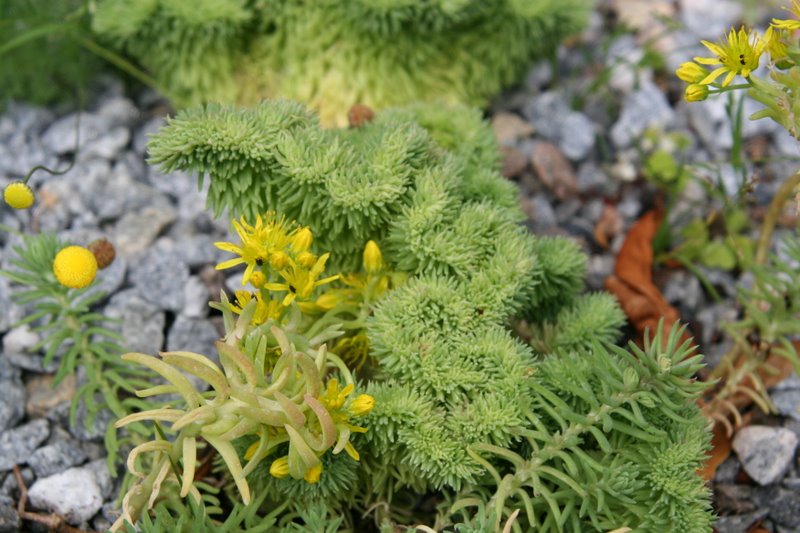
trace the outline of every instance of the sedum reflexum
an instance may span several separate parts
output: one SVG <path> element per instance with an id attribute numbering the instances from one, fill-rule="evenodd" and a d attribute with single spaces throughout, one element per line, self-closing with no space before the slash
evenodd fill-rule
<path id="1" fill-rule="evenodd" d="M 216 210 L 255 223 L 259 214 L 273 209 L 309 227 L 319 248 L 331 251 L 328 268 L 343 275 L 323 287 L 314 302 L 323 318 L 311 318 L 306 334 L 332 326 L 349 328 L 345 338 L 330 336 L 330 351 L 357 365 L 374 405 L 363 421 L 368 430 L 358 441 L 360 462 L 324 464 L 331 473 L 329 489 L 307 484 L 282 485 L 284 480 L 253 471 L 253 483 L 277 502 L 288 500 L 295 514 L 310 501 L 324 501 L 329 517 L 340 517 L 348 530 L 364 530 L 360 516 L 372 516 L 382 530 L 428 522 L 439 528 L 455 524 L 458 530 L 571 531 L 711 531 L 708 495 L 695 471 L 705 455 L 709 433 L 694 401 L 701 387 L 692 379 L 700 363 L 688 345 L 678 345 L 680 331 L 660 332 L 644 349 L 613 347 L 624 318 L 609 295 L 582 295 L 586 258 L 575 243 L 565 238 L 534 236 L 524 229 L 514 187 L 498 173 L 498 156 L 489 128 L 474 111 L 423 104 L 380 112 L 370 122 L 348 129 L 324 129 L 306 108 L 286 101 L 266 102 L 248 110 L 212 105 L 179 113 L 150 142 L 152 161 L 166 170 L 191 170 L 210 180 L 209 203 Z M 434 492 L 439 503 L 436 515 L 423 510 L 424 495 Z M 366 286 L 373 297 L 350 299 Z M 366 274 L 350 274 L 362 260 Z M 352 350 L 366 357 L 345 357 Z"/>
<path id="2" fill-rule="evenodd" d="M 203 0 L 188 2 L 181 0 L 99 0 L 93 15 L 94 32 L 129 53 L 149 69 L 179 105 L 217 102 L 253 104 L 263 98 L 280 96 L 302 101 L 319 110 L 325 123 L 342 123 L 345 111 L 357 102 L 380 108 L 418 101 L 441 100 L 479 105 L 521 76 L 531 59 L 551 53 L 560 40 L 581 27 L 592 2 L 585 0 L 389 0 L 325 0 L 310 2 L 291 0 Z"/>

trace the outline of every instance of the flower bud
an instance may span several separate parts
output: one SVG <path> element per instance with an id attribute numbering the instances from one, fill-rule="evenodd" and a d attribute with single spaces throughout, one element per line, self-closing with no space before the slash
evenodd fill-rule
<path id="1" fill-rule="evenodd" d="M 335 307 L 341 300 L 341 298 L 332 292 L 326 292 L 318 297 L 315 303 L 321 309 L 326 311 L 331 309 Z"/>
<path id="2" fill-rule="evenodd" d="M 706 69 L 694 62 L 683 62 L 676 71 L 676 74 L 679 79 L 690 84 L 694 84 L 698 83 L 708 75 L 708 71 Z"/>
<path id="3" fill-rule="evenodd" d="M 691 84 L 686 88 L 685 95 L 685 99 L 690 102 L 694 102 L 701 101 L 707 99 L 709 93 L 709 89 L 707 85 L 695 84 Z"/>
<path id="4" fill-rule="evenodd" d="M 28 209 L 34 204 L 34 194 L 31 188 L 25 183 L 21 181 L 15 181 L 6 186 L 3 193 L 4 201 L 11 207 L 15 209 Z"/>
<path id="5" fill-rule="evenodd" d="M 373 409 L 375 401 L 372 396 L 365 394 L 361 394 L 352 401 L 349 408 L 350 412 L 355 416 L 362 416 L 368 414 Z"/>
<path id="6" fill-rule="evenodd" d="M 309 227 L 303 227 L 294 235 L 292 243 L 292 248 L 295 252 L 300 253 L 308 250 L 313 242 L 313 235 Z"/>
<path id="7" fill-rule="evenodd" d="M 263 273 L 259 271 L 255 271 L 250 277 L 249 281 L 253 287 L 261 289 L 266 281 L 266 277 Z"/>
<path id="8" fill-rule="evenodd" d="M 321 462 L 311 468 L 305 473 L 304 480 L 309 483 L 312 484 L 319 482 L 323 468 Z M 287 465 L 288 468 L 288 462 Z"/>
<path id="9" fill-rule="evenodd" d="M 273 461 L 270 467 L 269 472 L 272 477 L 279 478 L 286 478 L 289 474 L 289 469 L 288 456 L 283 456 Z"/>
<path id="10" fill-rule="evenodd" d="M 363 257 L 363 266 L 368 273 L 375 273 L 380 271 L 383 263 L 382 256 L 380 249 L 375 241 L 369 240 L 364 248 Z"/>
<path id="11" fill-rule="evenodd" d="M 305 268 L 309 268 L 313 267 L 317 260 L 317 257 L 313 254 L 309 252 L 305 251 L 298 254 L 297 259 L 299 264 Z"/>
<path id="12" fill-rule="evenodd" d="M 289 264 L 289 258 L 287 254 L 282 251 L 274 252 L 270 257 L 270 264 L 274 269 L 279 270 L 286 268 Z"/>

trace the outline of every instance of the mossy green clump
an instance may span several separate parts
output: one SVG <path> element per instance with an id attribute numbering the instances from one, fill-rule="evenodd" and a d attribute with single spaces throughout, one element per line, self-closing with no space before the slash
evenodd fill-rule
<path id="1" fill-rule="evenodd" d="M 179 106 L 211 102 L 252 104 L 265 97 L 283 97 L 301 101 L 320 111 L 323 124 L 343 123 L 346 111 L 357 102 L 380 108 L 420 101 L 440 100 L 481 105 L 499 90 L 518 79 L 532 59 L 552 52 L 559 41 L 581 26 L 592 3 L 587 0 L 327 0 L 312 2 L 281 0 L 205 0 L 186 2 L 179 0 L 99 0 L 93 18 L 94 31 L 133 56 L 154 74 Z"/>

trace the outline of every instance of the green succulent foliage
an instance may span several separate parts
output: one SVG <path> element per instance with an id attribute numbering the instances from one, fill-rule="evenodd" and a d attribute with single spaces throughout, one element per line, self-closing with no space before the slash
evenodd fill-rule
<path id="1" fill-rule="evenodd" d="M 28 307 L 29 311 L 17 325 L 29 325 L 33 331 L 41 335 L 42 340 L 31 348 L 32 352 L 44 351 L 43 366 L 58 362 L 58 369 L 54 378 L 55 385 L 69 375 L 73 375 L 82 367 L 84 377 L 72 399 L 70 410 L 70 425 L 76 424 L 78 408 L 82 405 L 87 409 L 86 428 L 90 428 L 99 412 L 108 408 L 116 417 L 122 417 L 134 411 L 151 408 L 152 403 L 133 397 L 137 387 L 147 387 L 154 374 L 127 364 L 120 357 L 122 350 L 117 343 L 120 339 L 119 335 L 108 328 L 110 320 L 94 310 L 96 306 L 107 294 L 98 290 L 95 283 L 81 289 L 70 289 L 58 283 L 53 272 L 53 264 L 56 254 L 67 245 L 52 234 L 21 235 L 21 245 L 13 247 L 15 255 L 9 260 L 10 268 L 0 271 L 0 275 L 5 276 L 20 287 L 10 296 L 15 303 Z M 140 423 L 131 425 L 131 431 L 120 443 L 114 425 L 109 425 L 105 434 L 105 443 L 111 472 L 116 472 L 115 460 L 120 447 L 150 435 L 150 430 Z"/>
<path id="2" fill-rule="evenodd" d="M 467 531 L 494 531 L 506 526 L 515 531 L 605 531 L 625 526 L 654 531 L 709 531 L 708 495 L 694 472 L 706 449 L 708 434 L 693 401 L 701 388 L 691 379 L 699 364 L 687 346 L 676 346 L 680 335 L 673 331 L 662 351 L 660 336 L 644 350 L 612 348 L 624 318 L 615 301 L 607 295 L 583 295 L 586 256 L 568 239 L 536 237 L 523 230 L 514 187 L 501 177 L 490 131 L 474 111 L 423 104 L 381 112 L 361 127 L 342 130 L 322 129 L 309 110 L 289 102 L 266 102 L 246 111 L 214 105 L 182 112 L 150 140 L 151 159 L 166 171 L 187 170 L 211 177 L 209 203 L 217 210 L 248 218 L 273 209 L 312 227 L 319 248 L 330 250 L 332 270 L 353 270 L 367 239 L 378 241 L 389 270 L 410 273 L 407 283 L 386 293 L 374 306 L 366 330 L 374 363 L 366 389 L 375 405 L 362 424 L 370 429 L 359 439 L 360 464 L 350 464 L 346 456 L 331 458 L 332 481 L 343 482 L 330 490 L 270 478 L 263 464 L 253 472 L 253 482 L 279 501 L 324 499 L 331 513 L 370 509 L 382 528 L 417 523 L 421 495 L 433 490 L 444 496 L 439 523 L 454 522 Z M 525 319 L 530 327 L 530 346 L 510 333 L 510 319 Z M 334 472 L 341 466 L 357 466 L 355 483 L 350 485 L 350 471 Z"/>
<path id="3" fill-rule="evenodd" d="M 705 386 L 694 379 L 702 360 L 687 341 L 680 345 L 681 329 L 675 327 L 664 339 L 660 327 L 653 340 L 642 349 L 595 345 L 591 352 L 549 357 L 535 364 L 535 377 L 529 381 L 531 398 L 523 444 L 511 450 L 488 444 L 472 445 L 470 453 L 490 471 L 493 480 L 487 493 L 477 489 L 451 505 L 450 512 L 462 512 L 476 501 L 489 501 L 488 507 L 496 513 L 498 527 L 501 518 L 521 509 L 515 530 L 550 532 L 608 531 L 624 527 L 643 532 L 683 531 L 709 533 L 712 521 L 708 490 L 696 473 L 710 444 L 705 420 L 693 402 Z"/>
<path id="4" fill-rule="evenodd" d="M 85 86 L 101 67 L 101 60 L 85 50 L 74 37 L 88 34 L 90 23 L 88 15 L 83 9 L 86 0 L 61 0 L 54 2 L 47 0 L 0 0 L 0 88 L 0 106 L 10 99 L 23 100 L 38 104 L 46 104 L 65 100 L 74 102 L 77 90 Z"/>
<path id="5" fill-rule="evenodd" d="M 503 87 L 517 80 L 532 59 L 550 54 L 561 39 L 580 28 L 592 3 L 587 0 L 512 0 L 408 1 L 326 0 L 312 3 L 287 0 L 204 0 L 188 3 L 177 0 L 98 0 L 93 19 L 94 31 L 134 57 L 153 74 L 181 106 L 212 102 L 253 104 L 264 98 L 280 96 L 302 101 L 321 111 L 324 123 L 343 122 L 344 115 L 355 102 L 381 108 L 419 101 L 445 100 L 451 103 L 483 104 Z"/>

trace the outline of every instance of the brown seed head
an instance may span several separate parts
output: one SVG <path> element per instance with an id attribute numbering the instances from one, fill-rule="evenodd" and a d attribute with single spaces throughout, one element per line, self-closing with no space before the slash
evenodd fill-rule
<path id="1" fill-rule="evenodd" d="M 105 238 L 100 238 L 90 243 L 87 248 L 93 253 L 97 261 L 99 269 L 103 269 L 110 265 L 114 261 L 116 254 L 114 246 Z"/>
<path id="2" fill-rule="evenodd" d="M 350 109 L 348 113 L 348 120 L 351 128 L 358 128 L 373 120 L 375 115 L 374 111 L 369 107 L 363 104 L 355 104 Z"/>

